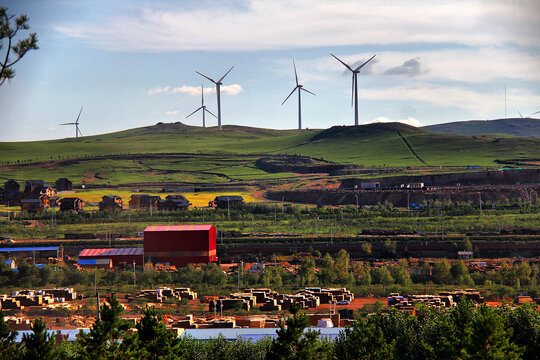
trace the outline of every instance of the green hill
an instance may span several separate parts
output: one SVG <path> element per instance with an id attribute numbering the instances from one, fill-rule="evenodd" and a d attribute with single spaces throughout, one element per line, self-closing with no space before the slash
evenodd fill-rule
<path id="1" fill-rule="evenodd" d="M 155 125 L 97 136 L 45 141 L 0 143 L 0 181 L 11 178 L 22 179 L 36 178 L 52 181 L 60 177 L 68 177 L 76 181 L 86 180 L 106 184 L 124 184 L 136 182 L 218 182 L 289 178 L 296 176 L 288 173 L 268 173 L 256 167 L 255 162 L 262 156 L 281 154 L 310 156 L 337 163 L 379 167 L 460 166 L 474 165 L 491 166 L 498 165 L 498 161 L 538 158 L 540 153 L 540 139 L 508 137 L 477 137 L 440 134 L 398 123 L 371 124 L 357 127 L 338 126 L 323 130 L 276 130 L 227 125 L 221 133 L 215 128 L 200 128 L 177 123 L 167 124 L 159 123 Z"/>
<path id="2" fill-rule="evenodd" d="M 481 120 L 453 122 L 422 127 L 424 129 L 439 133 L 463 135 L 507 134 L 508 135 L 522 137 L 540 137 L 540 119 L 528 118 L 506 118 L 508 119 L 503 119 L 480 121 Z"/>

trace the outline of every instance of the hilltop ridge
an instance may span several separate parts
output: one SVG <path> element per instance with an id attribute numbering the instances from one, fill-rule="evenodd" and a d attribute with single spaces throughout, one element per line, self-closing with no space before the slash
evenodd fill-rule
<path id="1" fill-rule="evenodd" d="M 485 120 L 480 120 L 460 121 L 434 125 L 426 126 L 423 129 L 439 133 L 463 135 L 487 135 L 491 134 L 516 136 L 521 137 L 531 137 L 540 138 L 540 119 L 530 118 L 503 118 L 505 119 Z"/>

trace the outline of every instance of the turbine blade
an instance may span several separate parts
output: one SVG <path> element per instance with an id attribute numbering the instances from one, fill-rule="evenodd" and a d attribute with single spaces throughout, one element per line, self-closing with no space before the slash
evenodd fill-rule
<path id="1" fill-rule="evenodd" d="M 523 118 L 523 115 L 519 112 L 521 111 L 517 111 L 521 118 Z"/>
<path id="2" fill-rule="evenodd" d="M 283 105 L 294 92 L 298 87 L 299 86 L 295 87 L 287 97 L 282 103 L 281 105 Z"/>
<path id="3" fill-rule="evenodd" d="M 233 66 L 218 80 L 219 84 L 230 72 L 235 67 Z"/>
<path id="4" fill-rule="evenodd" d="M 347 64 L 334 55 L 332 53 L 331 56 L 332 56 L 345 66 L 345 67 L 351 71 L 353 71 L 353 69 Z"/>
<path id="5" fill-rule="evenodd" d="M 294 59 L 293 58 L 293 63 L 295 75 L 296 83 L 297 87 L 299 85 L 298 80 L 297 72 Z"/>
<path id="6" fill-rule="evenodd" d="M 79 130 L 81 129 L 77 129 L 78 132 L 81 137 L 83 136 L 81 131 Z"/>
<path id="7" fill-rule="evenodd" d="M 203 108 L 202 106 L 198 108 L 187 116 L 185 117 L 186 119 L 197 112 L 198 111 Z"/>
<path id="8" fill-rule="evenodd" d="M 358 71 L 369 62 L 377 55 L 373 55 L 370 59 L 365 62 L 354 70 L 356 72 Z"/>
<path id="9" fill-rule="evenodd" d="M 208 112 L 209 113 L 217 119 L 217 116 L 212 113 L 212 112 L 205 108 L 204 107 L 204 111 Z"/>
<path id="10" fill-rule="evenodd" d="M 538 112 L 535 112 L 530 115 L 529 116 L 529 117 L 536 114 L 540 113 L 540 111 L 536 111 Z"/>
<path id="11" fill-rule="evenodd" d="M 217 84 L 216 81 L 215 81 L 207 76 L 197 71 L 195 71 L 196 73 L 200 75 L 209 80 L 215 84 Z"/>
<path id="12" fill-rule="evenodd" d="M 78 123 L 80 116 L 82 112 L 83 107 L 82 106 L 75 122 L 76 123 Z"/>
<path id="13" fill-rule="evenodd" d="M 316 94 L 302 87 L 301 90 L 305 91 L 313 95 L 317 95 Z"/>
<path id="14" fill-rule="evenodd" d="M 76 125 L 76 123 L 61 123 L 63 124 L 59 124 L 62 125 Z"/>

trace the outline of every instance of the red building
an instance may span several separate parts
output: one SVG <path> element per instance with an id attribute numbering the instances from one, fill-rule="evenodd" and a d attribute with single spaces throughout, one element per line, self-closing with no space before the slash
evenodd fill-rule
<path id="1" fill-rule="evenodd" d="M 144 250 L 145 260 L 154 263 L 168 263 L 175 266 L 186 266 L 187 264 L 206 263 L 217 261 L 216 246 L 216 228 L 212 225 L 174 225 L 172 226 L 148 226 L 144 232 Z"/>
<path id="2" fill-rule="evenodd" d="M 82 250 L 79 254 L 79 260 L 84 259 L 86 260 L 91 259 L 111 259 L 113 267 L 121 266 L 132 267 L 134 260 L 137 267 L 143 266 L 143 261 L 144 257 L 143 248 L 108 248 L 106 249 L 86 249 Z"/>

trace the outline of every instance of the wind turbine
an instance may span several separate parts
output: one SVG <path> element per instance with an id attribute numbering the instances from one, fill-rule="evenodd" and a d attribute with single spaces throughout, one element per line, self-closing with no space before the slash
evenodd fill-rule
<path id="1" fill-rule="evenodd" d="M 535 112 L 531 114 L 528 116 L 526 117 L 528 118 L 532 118 L 530 117 L 536 114 L 540 113 L 540 111 L 536 111 L 538 112 Z M 517 111 L 521 118 L 524 118 L 522 114 L 521 115 L 520 111 Z"/>
<path id="2" fill-rule="evenodd" d="M 298 79 L 295 63 L 294 59 L 293 58 L 293 63 L 295 74 L 296 83 L 296 87 L 295 87 L 283 102 L 281 105 L 283 105 L 293 93 L 297 90 L 298 90 L 298 129 L 300 130 L 302 129 L 301 114 L 301 92 L 302 90 L 307 92 L 313 95 L 316 95 L 303 87 L 303 85 L 299 84 Z"/>
<path id="3" fill-rule="evenodd" d="M 368 60 L 356 68 L 354 69 L 350 66 L 341 60 L 333 54 L 330 54 L 341 63 L 349 70 L 352 72 L 352 92 L 351 107 L 354 99 L 355 115 L 355 126 L 358 126 L 359 123 L 358 118 L 358 95 L 357 80 L 357 76 L 361 69 L 363 67 L 375 57 L 376 55 L 373 56 Z"/>
<path id="4" fill-rule="evenodd" d="M 213 113 L 208 110 L 204 104 L 204 92 L 202 84 L 201 86 L 201 107 L 197 108 L 197 109 L 187 116 L 185 117 L 186 119 L 197 112 L 198 111 L 202 109 L 203 121 L 203 128 L 205 128 L 205 112 L 207 112 L 213 116 L 217 118 Z"/>
<path id="5" fill-rule="evenodd" d="M 79 120 L 83 107 L 81 107 L 80 111 L 77 117 L 75 122 L 69 123 L 64 123 L 59 125 L 75 125 L 76 131 L 76 137 L 80 136 L 78 135 L 82 136 L 82 134 L 79 128 Z"/>
<path id="6" fill-rule="evenodd" d="M 222 85 L 222 81 L 234 67 L 233 65 L 218 81 L 216 81 L 209 77 L 197 71 L 195 72 L 198 74 L 209 80 L 215 84 L 216 86 L 217 100 L 218 114 L 217 119 L 218 117 L 218 131 L 222 130 L 221 120 L 221 116 L 220 95 L 220 86 Z"/>

